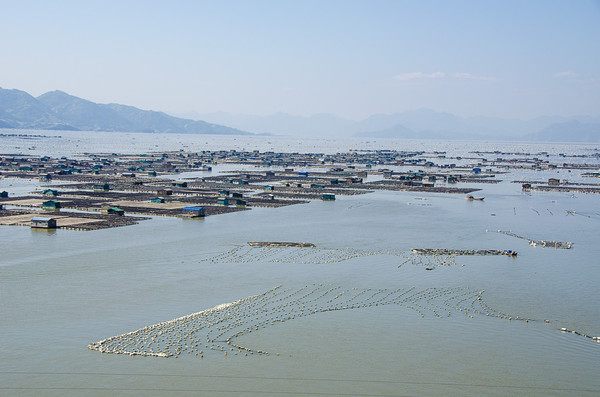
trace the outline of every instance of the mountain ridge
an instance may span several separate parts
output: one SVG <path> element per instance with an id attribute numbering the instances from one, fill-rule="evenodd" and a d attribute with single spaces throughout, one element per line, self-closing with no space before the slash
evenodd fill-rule
<path id="1" fill-rule="evenodd" d="M 174 117 L 162 112 L 138 109 L 132 106 L 116 104 L 100 104 L 77 97 L 58 90 L 48 92 L 35 98 L 24 91 L 13 89 L 11 90 L 0 88 L 0 127 L 5 128 L 67 130 L 77 130 L 115 132 L 186 133 L 203 134 L 252 135 L 252 133 L 238 129 L 199 120 L 191 120 Z"/>
<path id="2" fill-rule="evenodd" d="M 478 116 L 465 118 L 449 113 L 424 108 L 388 114 L 374 114 L 362 120 L 355 121 L 324 113 L 307 116 L 297 116 L 279 112 L 268 116 L 245 115 L 220 112 L 203 114 L 191 112 L 182 117 L 158 111 L 144 110 L 132 106 L 113 103 L 100 104 L 57 90 L 45 93 L 35 98 L 23 90 L 0 88 L 0 128 L 106 131 L 166 133 L 224 134 L 231 135 L 290 135 L 298 137 L 321 136 L 333 138 L 348 137 L 477 140 L 501 140 L 555 142 L 600 142 L 600 117 L 584 116 L 543 116 L 525 120 Z"/>
<path id="3" fill-rule="evenodd" d="M 356 121 L 341 118 L 337 116 L 324 114 L 309 116 L 299 116 L 280 113 L 264 116 L 233 114 L 222 112 L 200 114 L 195 112 L 186 113 L 186 117 L 199 118 L 250 131 L 299 136 L 309 136 L 391 138 L 446 139 L 475 140 L 509 140 L 522 141 L 526 140 L 588 142 L 600 142 L 600 133 L 596 134 L 596 124 L 600 124 L 600 117 L 582 116 L 542 116 L 527 120 L 509 119 L 481 116 L 463 118 L 447 112 L 439 112 L 429 109 L 417 109 L 389 114 L 374 114 L 362 120 Z M 576 132 L 569 128 L 574 125 L 563 124 L 575 120 L 581 124 Z M 319 119 L 326 119 L 329 123 L 317 123 Z M 593 133 L 584 133 L 585 128 Z M 547 129 L 556 123 L 552 129 Z"/>

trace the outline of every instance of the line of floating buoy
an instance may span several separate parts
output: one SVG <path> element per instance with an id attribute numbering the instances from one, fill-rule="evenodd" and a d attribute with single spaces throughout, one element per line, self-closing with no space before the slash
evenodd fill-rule
<path id="1" fill-rule="evenodd" d="M 432 249 L 425 248 L 421 249 L 412 249 L 411 252 L 422 255 L 444 255 L 465 256 L 476 255 L 480 256 L 487 255 L 498 255 L 517 256 L 518 252 L 511 250 L 469 250 L 447 249 Z"/>
<path id="2" fill-rule="evenodd" d="M 220 254 L 201 259 L 200 262 L 223 263 L 242 263 L 263 262 L 278 263 L 301 264 L 326 264 L 337 263 L 353 259 L 379 255 L 394 256 L 403 256 L 398 251 L 390 250 L 360 250 L 351 248 L 337 249 L 328 249 L 316 248 L 306 249 L 306 247 L 290 246 L 285 245 L 281 246 L 274 246 L 262 245 L 260 246 L 238 246 Z"/>
<path id="3" fill-rule="evenodd" d="M 311 243 L 287 242 L 248 242 L 248 245 L 254 247 L 295 247 L 312 248 L 316 247 L 315 244 Z"/>
<path id="4" fill-rule="evenodd" d="M 564 333 L 569 333 L 587 338 L 595 341 L 600 342 L 600 336 L 591 336 L 575 330 L 571 330 L 566 328 L 567 327 L 564 327 L 559 330 Z"/>
<path id="5" fill-rule="evenodd" d="M 415 311 L 423 318 L 430 313 L 436 317 L 449 317 L 454 312 L 459 312 L 469 318 L 479 315 L 483 315 L 512 320 L 511 316 L 493 310 L 487 306 L 483 300 L 483 291 L 475 291 L 465 287 L 416 289 L 415 287 L 394 289 L 354 288 L 345 289 L 341 287 L 321 284 L 314 284 L 292 289 L 280 287 L 273 288 L 263 293 L 196 313 L 163 322 L 90 344 L 88 348 L 106 353 L 123 354 L 146 357 L 176 357 L 185 353 L 202 358 L 210 351 L 221 352 L 224 356 L 237 355 L 249 356 L 256 355 L 270 355 L 267 351 L 247 347 L 236 342 L 239 337 L 279 324 L 306 316 L 353 309 L 395 305 Z M 517 320 L 531 321 L 528 319 L 516 317 Z"/>
<path id="6" fill-rule="evenodd" d="M 543 240 L 535 240 L 525 237 L 521 236 L 509 231 L 498 230 L 497 233 L 503 234 L 520 239 L 527 240 L 531 246 L 540 246 L 545 248 L 568 249 L 572 248 L 572 242 L 551 241 Z"/>
<path id="7" fill-rule="evenodd" d="M 265 328 L 303 317 L 337 311 L 391 305 L 395 305 L 412 310 L 421 316 L 450 317 L 452 313 L 460 313 L 468 318 L 480 315 L 513 321 L 531 322 L 536 320 L 526 317 L 510 315 L 490 308 L 483 299 L 484 290 L 476 291 L 465 287 L 416 289 L 415 287 L 391 289 L 363 288 L 347 288 L 319 283 L 306 285 L 299 288 L 285 288 L 278 286 L 259 294 L 167 321 L 156 324 L 90 344 L 88 348 L 101 352 L 146 357 L 176 357 L 182 354 L 188 354 L 202 358 L 210 352 L 219 352 L 225 357 L 238 355 L 251 356 L 270 355 L 267 351 L 247 347 L 240 344 L 238 338 Z M 562 332 L 570 332 L 598 341 L 598 337 L 591 337 L 565 328 Z M 435 258 L 433 262 L 437 265 L 443 262 L 441 258 Z M 254 250 L 271 250 L 271 248 L 247 248 Z M 412 253 L 421 259 L 427 255 Z M 458 255 L 458 250 L 453 250 L 452 258 Z M 277 250 L 294 248 L 273 248 Z"/>

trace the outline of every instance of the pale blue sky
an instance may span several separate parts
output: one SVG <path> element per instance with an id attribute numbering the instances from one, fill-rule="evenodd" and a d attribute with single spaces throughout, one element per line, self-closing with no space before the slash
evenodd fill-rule
<path id="1" fill-rule="evenodd" d="M 477 115 L 527 119 L 542 115 L 600 115 L 600 0 L 407 1 L 365 0 L 182 1 L 0 0 L 0 87 L 21 89 L 35 96 L 56 89 L 100 103 L 116 102 L 142 108 L 179 113 L 191 111 L 206 113 L 217 111 L 264 115 L 280 112 L 301 115 L 327 113 L 358 120 L 374 113 L 390 113 L 424 107 L 465 116 Z"/>

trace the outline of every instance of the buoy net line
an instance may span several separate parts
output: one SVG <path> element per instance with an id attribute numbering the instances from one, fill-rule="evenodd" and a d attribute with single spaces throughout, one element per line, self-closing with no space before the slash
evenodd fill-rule
<path id="1" fill-rule="evenodd" d="M 488 255 L 501 255 L 516 256 L 516 251 L 510 250 L 497 250 L 493 249 L 475 250 L 456 249 L 434 248 L 417 248 L 410 251 L 414 253 L 422 255 L 445 255 L 464 256 L 475 255 L 479 256 Z"/>
<path id="2" fill-rule="evenodd" d="M 398 267 L 399 268 L 408 263 L 417 266 L 425 266 L 427 270 L 432 270 L 439 266 L 456 266 L 458 265 L 455 259 L 458 255 L 456 253 L 448 254 L 426 254 L 418 252 L 410 252 L 412 253 L 404 257 L 404 261 L 399 264 Z"/>
<path id="3" fill-rule="evenodd" d="M 269 293 L 280 287 L 276 287 L 259 295 L 252 296 L 232 302 L 221 304 L 205 310 L 180 317 L 167 321 L 144 327 L 140 329 L 105 339 L 88 345 L 89 350 L 95 350 L 105 353 L 110 353 L 160 357 L 168 357 L 181 353 L 181 346 L 172 345 L 167 339 L 162 341 L 166 348 L 161 351 L 156 351 L 152 346 L 160 347 L 161 343 L 160 339 L 163 335 L 167 336 L 174 330 L 183 331 L 182 325 L 200 323 L 197 330 L 207 327 L 213 326 L 219 322 L 218 319 L 221 313 L 245 302 L 251 301 Z M 142 341 L 145 337 L 146 349 L 142 348 Z M 180 342 L 184 339 L 180 338 Z"/>
<path id="4" fill-rule="evenodd" d="M 338 263 L 358 258 L 381 256 L 399 257 L 402 261 L 398 267 L 408 263 L 419 266 L 426 266 L 428 270 L 438 266 L 457 266 L 456 257 L 466 255 L 501 255 L 516 256 L 517 252 L 509 250 L 464 250 L 442 249 L 414 249 L 409 252 L 389 249 L 371 250 L 363 250 L 352 248 L 336 248 L 332 249 L 313 247 L 304 247 L 285 245 L 239 245 L 221 253 L 201 258 L 199 262 L 222 263 L 253 263 L 257 262 L 266 263 L 297 264 L 303 265 L 316 264 L 329 264 Z"/>
<path id="5" fill-rule="evenodd" d="M 459 315 L 469 318 L 479 315 L 512 321 L 537 322 L 529 317 L 510 315 L 491 308 L 484 300 L 484 290 L 474 290 L 466 287 L 418 289 L 414 287 L 393 289 L 361 288 L 347 288 L 323 284 L 313 284 L 298 288 L 275 287 L 262 293 L 195 313 L 145 327 L 89 344 L 88 348 L 99 352 L 147 357 L 177 357 L 183 354 L 200 358 L 216 355 L 269 356 L 267 351 L 242 345 L 240 337 L 299 318 L 344 310 L 373 308 L 394 305 L 417 312 L 422 318 L 429 316 L 442 318 Z"/>
<path id="6" fill-rule="evenodd" d="M 432 270 L 439 266 L 457 266 L 456 258 L 462 256 L 484 256 L 489 255 L 496 256 L 505 255 L 511 257 L 517 257 L 517 251 L 507 250 L 466 250 L 431 248 L 421 248 L 419 249 L 412 249 L 408 255 L 403 255 L 404 261 L 399 264 L 398 267 L 399 268 L 408 263 L 417 266 L 425 266 L 427 270 Z"/>
<path id="7" fill-rule="evenodd" d="M 531 246 L 539 246 L 545 248 L 567 249 L 571 249 L 573 244 L 572 242 L 553 241 L 547 240 L 537 240 L 531 239 L 527 237 L 521 236 L 510 231 L 497 230 L 497 234 L 498 233 L 525 240 L 527 240 Z"/>
<path id="8" fill-rule="evenodd" d="M 277 263 L 300 264 L 324 264 L 337 263 L 353 259 L 379 255 L 394 256 L 403 256 L 403 254 L 399 251 L 385 249 L 381 250 L 363 250 L 352 248 L 348 248 L 330 249 L 307 246 L 289 245 L 266 244 L 264 245 L 240 245 L 219 254 L 200 259 L 200 262 L 223 263 L 243 263 L 258 262 Z"/>
<path id="9" fill-rule="evenodd" d="M 254 247 L 293 247 L 310 248 L 314 248 L 315 244 L 311 243 L 301 242 L 284 242 L 264 241 L 255 241 L 251 242 L 248 242 L 248 245 Z"/>

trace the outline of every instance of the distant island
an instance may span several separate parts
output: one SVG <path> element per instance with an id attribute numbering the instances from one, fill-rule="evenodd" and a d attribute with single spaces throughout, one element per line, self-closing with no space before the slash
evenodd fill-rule
<path id="1" fill-rule="evenodd" d="M 425 139 L 552 142 L 600 142 L 600 117 L 583 116 L 542 116 L 527 120 L 513 119 L 506 119 L 495 117 L 462 117 L 449 113 L 424 108 L 388 114 L 374 114 L 362 120 L 355 121 L 341 118 L 331 114 L 316 114 L 308 117 L 281 113 L 263 116 L 236 114 L 221 112 L 203 114 L 192 112 L 180 116 L 226 125 L 248 131 L 297 136 L 308 136 L 333 138 L 354 137 L 377 139 Z"/>
<path id="2" fill-rule="evenodd" d="M 253 135 L 252 133 L 238 129 L 210 123 L 204 121 L 184 119 L 168 115 L 162 112 L 143 110 L 130 106 L 115 104 L 99 104 L 73 96 L 61 91 L 54 91 L 46 93 L 36 98 L 21 90 L 0 88 L 0 128 L 54 130 L 124 132 L 216 134 L 237 135 Z"/>
<path id="3" fill-rule="evenodd" d="M 528 120 L 506 119 L 491 117 L 460 117 L 453 114 L 426 109 L 409 110 L 391 114 L 374 114 L 363 120 L 353 121 L 330 114 L 318 114 L 307 117 L 280 113 L 264 116 L 232 114 L 224 112 L 201 114 L 195 112 L 169 115 L 163 112 L 144 110 L 120 104 L 99 104 L 73 96 L 61 91 L 51 91 L 36 98 L 24 91 L 0 88 L 0 128 L 12 129 L 65 130 L 120 132 L 178 133 L 235 135 L 286 135 L 300 137 L 395 139 L 487 140 L 492 141 L 571 142 L 600 142 L 600 117 L 582 116 L 545 116 Z"/>

